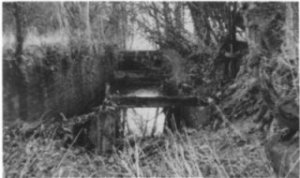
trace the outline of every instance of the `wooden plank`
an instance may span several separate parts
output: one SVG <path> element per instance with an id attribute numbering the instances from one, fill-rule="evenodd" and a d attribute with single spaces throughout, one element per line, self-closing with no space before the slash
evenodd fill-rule
<path id="1" fill-rule="evenodd" d="M 188 96 L 180 96 L 172 97 L 168 96 L 148 97 L 125 96 L 124 96 L 112 96 L 109 98 L 119 106 L 122 107 L 157 107 L 178 106 L 206 106 L 209 104 L 205 101 L 200 99 L 200 98 Z"/>

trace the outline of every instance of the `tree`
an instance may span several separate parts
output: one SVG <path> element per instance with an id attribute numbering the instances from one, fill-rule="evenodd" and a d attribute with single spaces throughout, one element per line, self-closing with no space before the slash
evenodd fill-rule
<path id="1" fill-rule="evenodd" d="M 27 111 L 28 113 L 27 106 L 27 83 L 26 83 L 24 74 L 22 73 L 21 66 L 23 62 L 22 57 L 23 52 L 23 48 L 25 32 L 25 22 L 24 17 L 22 14 L 24 4 L 22 3 L 14 3 L 13 7 L 16 26 L 16 47 L 15 56 L 16 60 L 13 64 L 15 65 L 13 67 L 16 73 L 17 87 L 18 94 L 19 100 L 19 117 L 23 120 L 27 120 Z"/>
<path id="2" fill-rule="evenodd" d="M 157 2 L 153 2 L 149 3 L 145 2 L 146 3 L 140 3 L 136 4 L 137 9 L 140 13 L 134 17 L 136 22 L 139 26 L 145 33 L 149 39 L 158 45 L 161 49 L 168 48 L 172 48 L 178 51 L 181 55 L 186 56 L 190 53 L 193 45 L 187 38 L 190 34 L 184 27 L 184 18 L 183 14 L 185 7 L 184 3 Z"/>

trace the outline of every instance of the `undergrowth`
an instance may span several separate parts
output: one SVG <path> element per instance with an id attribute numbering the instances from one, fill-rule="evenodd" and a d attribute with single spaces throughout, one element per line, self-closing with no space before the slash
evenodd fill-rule
<path id="1" fill-rule="evenodd" d="M 165 177 L 249 177 L 274 177 L 271 169 L 266 158 L 263 146 L 254 141 L 255 139 L 244 142 L 240 142 L 229 129 L 224 128 L 216 132 L 202 131 L 186 131 L 182 133 L 174 133 L 168 132 L 162 136 L 153 138 L 136 139 L 134 144 L 126 144 L 122 150 L 115 150 L 110 154 L 106 154 L 105 156 L 97 155 L 92 151 L 88 151 L 81 147 L 74 146 L 72 142 L 67 148 L 61 139 L 55 139 L 52 137 L 33 136 L 26 138 L 10 129 L 4 130 L 4 169 L 6 177 L 112 177 L 142 177 L 146 176 Z"/>

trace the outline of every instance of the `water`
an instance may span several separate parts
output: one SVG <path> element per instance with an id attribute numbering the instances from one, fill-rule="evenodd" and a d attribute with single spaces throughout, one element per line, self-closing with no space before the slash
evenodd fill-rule
<path id="1" fill-rule="evenodd" d="M 132 108 L 126 108 L 122 113 L 121 117 L 125 122 L 125 135 L 128 136 L 136 136 L 140 137 L 149 136 L 158 136 L 162 134 L 163 132 L 165 119 L 165 115 L 163 112 L 163 108 L 159 107 L 136 107 Z M 162 94 L 161 93 L 155 90 L 144 89 L 140 89 L 135 91 L 128 94 L 128 96 L 147 97 L 154 97 L 159 96 Z"/>

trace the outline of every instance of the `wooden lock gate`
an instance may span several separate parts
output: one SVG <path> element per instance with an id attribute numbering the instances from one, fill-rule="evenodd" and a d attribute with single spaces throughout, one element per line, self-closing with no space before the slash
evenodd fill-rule
<path id="1" fill-rule="evenodd" d="M 200 98 L 193 96 L 166 96 L 144 97 L 110 94 L 112 92 L 114 92 L 121 88 L 129 88 L 133 86 L 137 89 L 141 89 L 148 86 L 148 84 L 156 87 L 160 85 L 163 80 L 169 77 L 164 75 L 164 74 L 154 70 L 145 68 L 145 66 L 137 65 L 136 69 L 127 64 L 126 60 L 129 60 L 129 64 L 143 63 L 144 60 L 150 60 L 155 61 L 159 60 L 161 54 L 156 51 L 127 51 L 129 52 L 124 51 L 121 53 L 122 63 L 114 73 L 114 78 L 111 82 L 112 88 L 108 87 L 106 90 L 106 101 L 118 108 L 114 113 L 119 112 L 119 118 L 111 118 L 105 113 L 101 113 L 102 118 L 97 119 L 97 123 L 93 124 L 97 131 L 97 145 L 96 145 L 98 153 L 104 153 L 107 149 L 104 142 L 110 142 L 116 144 L 115 138 L 121 135 L 117 134 L 117 130 L 121 127 L 125 127 L 124 125 L 120 124 L 121 118 L 120 114 L 121 110 L 128 108 L 143 107 L 164 107 L 162 108 L 171 107 L 186 107 L 207 106 L 208 102 Z M 116 129 L 113 134 L 112 129 Z M 120 129 L 124 131 L 124 128 Z"/>

